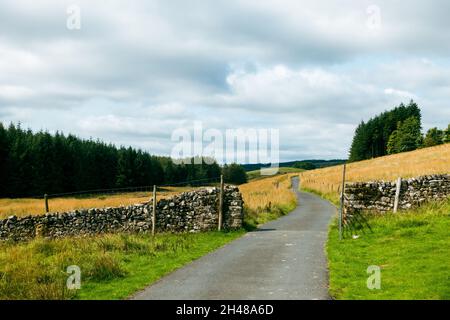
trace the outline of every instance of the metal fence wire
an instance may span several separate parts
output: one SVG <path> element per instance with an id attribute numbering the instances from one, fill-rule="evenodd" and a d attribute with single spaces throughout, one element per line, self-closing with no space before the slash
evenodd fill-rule
<path id="1" fill-rule="evenodd" d="M 47 197 L 48 199 L 53 198 L 70 196 L 83 195 L 116 193 L 131 192 L 151 192 L 154 186 L 152 185 L 150 186 L 138 186 L 117 188 L 103 189 L 97 189 L 68 192 L 62 193 L 48 194 L 41 196 L 35 198 L 43 198 Z M 157 188 L 187 186 L 198 186 L 207 183 L 207 184 L 218 183 L 220 182 L 220 176 L 217 177 L 191 180 L 174 183 L 164 184 L 160 185 L 156 185 Z"/>

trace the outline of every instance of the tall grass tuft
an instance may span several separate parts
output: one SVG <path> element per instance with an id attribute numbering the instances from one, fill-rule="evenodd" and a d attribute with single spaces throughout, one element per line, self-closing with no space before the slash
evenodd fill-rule
<path id="1" fill-rule="evenodd" d="M 86 271 L 88 277 L 95 281 L 105 281 L 110 280 L 116 278 L 124 277 L 126 275 L 126 271 L 121 267 L 119 262 L 117 258 L 116 258 L 111 254 L 106 253 L 102 253 L 94 258 L 92 264 L 88 267 L 91 267 Z"/>

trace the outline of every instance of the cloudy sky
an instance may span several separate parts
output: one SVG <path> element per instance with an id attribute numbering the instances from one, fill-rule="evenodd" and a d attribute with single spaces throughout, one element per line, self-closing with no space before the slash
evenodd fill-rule
<path id="1" fill-rule="evenodd" d="M 288 1 L 284 0 L 210 1 L 129 1 L 1 0 L 0 5 L 0 121 L 4 123 L 21 121 L 23 127 L 76 134 L 84 138 L 97 138 L 120 145 L 135 146 L 156 154 L 170 154 L 174 144 L 170 136 L 176 128 L 191 128 L 195 121 L 201 121 L 205 129 L 268 128 L 280 129 L 280 160 L 323 158 L 345 158 L 356 126 L 360 121 L 414 98 L 422 110 L 424 130 L 434 126 L 446 127 L 450 120 L 450 1 L 436 1 Z M 80 29 L 74 21 L 74 5 L 80 9 Z"/>

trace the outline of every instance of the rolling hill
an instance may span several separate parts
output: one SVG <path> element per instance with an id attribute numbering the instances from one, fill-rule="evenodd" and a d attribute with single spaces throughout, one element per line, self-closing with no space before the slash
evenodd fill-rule
<path id="1" fill-rule="evenodd" d="M 406 178 L 430 174 L 446 173 L 450 173 L 450 144 L 446 144 L 437 146 L 415 150 L 416 151 L 407 152 L 351 163 L 347 165 L 346 182 L 352 182 L 378 180 L 392 181 L 399 177 Z M 319 193 L 325 196 L 336 203 L 339 193 L 342 177 L 342 165 L 330 167 L 307 171 L 300 173 L 301 184 L 301 188 Z"/>
<path id="2" fill-rule="evenodd" d="M 279 163 L 279 167 L 292 167 L 297 163 L 303 163 L 308 162 L 314 164 L 317 168 L 321 168 L 338 165 L 343 163 L 347 161 L 342 159 L 324 160 L 320 160 L 314 159 L 312 160 L 301 160 L 295 161 L 281 162 Z M 266 164 L 258 163 L 256 164 L 244 164 L 242 165 L 246 171 L 251 171 L 258 170 L 261 168 L 269 167 L 270 165 L 271 164 Z"/>

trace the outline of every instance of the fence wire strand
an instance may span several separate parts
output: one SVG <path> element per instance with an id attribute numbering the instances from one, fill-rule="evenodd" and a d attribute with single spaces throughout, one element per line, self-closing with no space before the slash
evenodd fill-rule
<path id="1" fill-rule="evenodd" d="M 119 188 L 101 189 L 97 189 L 78 191 L 62 193 L 48 194 L 47 197 L 50 198 L 62 197 L 74 195 L 102 194 L 103 193 L 115 193 L 128 191 L 132 192 L 133 191 L 149 191 L 153 189 L 153 185 L 149 186 L 145 186 L 125 187 Z M 198 183 L 203 182 L 210 182 L 208 183 L 216 182 L 220 182 L 220 176 L 216 177 L 183 181 L 181 182 L 158 185 L 156 184 L 157 188 L 183 186 L 183 185 L 187 186 Z M 31 198 L 45 198 L 41 195 Z"/>

